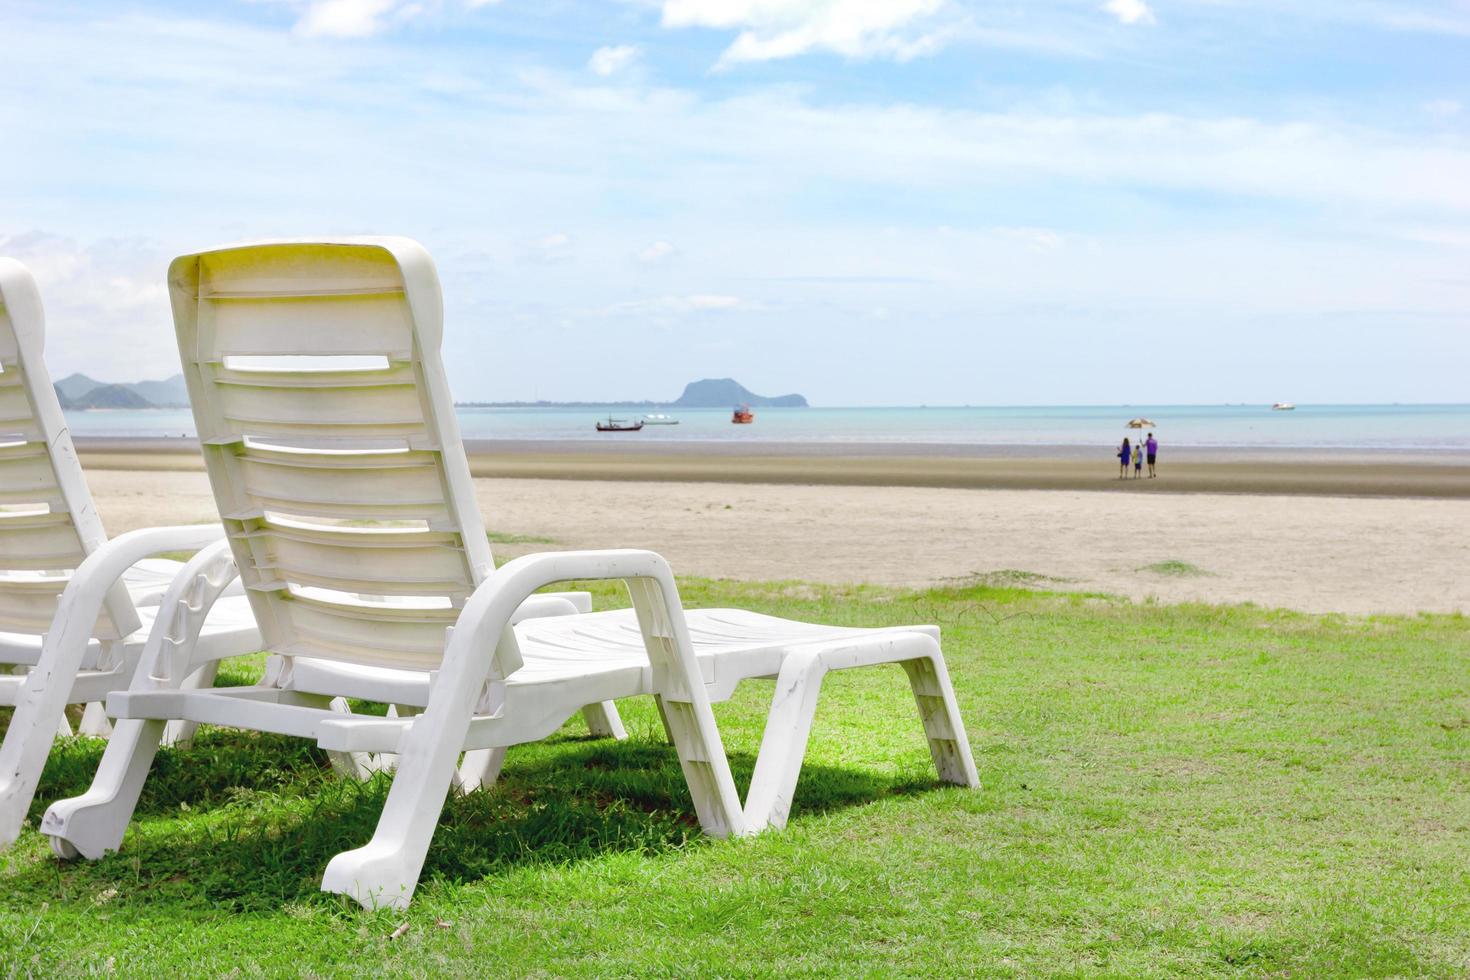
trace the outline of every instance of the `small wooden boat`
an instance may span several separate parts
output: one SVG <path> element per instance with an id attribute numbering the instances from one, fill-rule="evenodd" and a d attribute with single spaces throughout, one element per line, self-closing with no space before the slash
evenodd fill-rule
<path id="1" fill-rule="evenodd" d="M 748 424 L 753 423 L 754 417 L 753 413 L 748 405 L 743 405 L 733 410 L 732 423 L 737 424 Z"/>
<path id="2" fill-rule="evenodd" d="M 648 425 L 678 425 L 680 421 L 665 414 L 655 413 L 645 415 L 642 420 L 643 424 Z"/>
<path id="3" fill-rule="evenodd" d="M 644 424 L 641 420 L 636 422 L 630 422 L 626 420 L 609 417 L 606 422 L 598 421 L 595 428 L 599 432 L 635 432 L 641 430 Z"/>

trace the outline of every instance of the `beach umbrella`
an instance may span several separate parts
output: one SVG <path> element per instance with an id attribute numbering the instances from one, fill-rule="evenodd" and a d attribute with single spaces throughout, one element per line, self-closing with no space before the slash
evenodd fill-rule
<path id="1" fill-rule="evenodd" d="M 1133 429 L 1151 428 L 1155 427 L 1155 423 L 1150 419 L 1139 417 L 1131 420 L 1127 423 L 1127 427 Z"/>

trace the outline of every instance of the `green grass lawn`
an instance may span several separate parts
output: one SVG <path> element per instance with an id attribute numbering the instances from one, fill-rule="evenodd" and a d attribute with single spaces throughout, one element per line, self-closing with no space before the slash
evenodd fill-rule
<path id="1" fill-rule="evenodd" d="M 1352 618 L 1306 616 L 1251 607 L 1161 606 L 992 586 L 918 592 L 685 581 L 686 605 L 738 605 L 792 617 L 863 626 L 937 621 L 984 785 L 978 792 L 938 786 L 903 673 L 895 666 L 829 677 L 789 827 L 748 840 L 704 839 L 650 702 L 623 703 L 630 741 L 589 740 L 579 720 L 545 743 L 513 749 L 495 790 L 450 801 L 411 910 L 368 914 L 317 891 L 328 857 L 368 839 L 388 784 L 338 782 L 315 747 L 281 738 L 208 730 L 189 751 L 163 751 L 122 852 L 98 863 L 59 864 L 33 829 L 0 862 L 0 975 L 105 972 L 144 974 L 626 974 L 1462 976 L 1470 972 L 1470 623 L 1463 617 Z M 740 783 L 748 781 L 771 687 L 755 681 L 716 711 Z M 101 742 L 73 738 L 54 750 L 31 822 L 52 799 L 82 791 L 101 752 Z M 228 680 L 254 680 L 246 662 Z M 599 608 L 622 603 L 603 588 Z"/>

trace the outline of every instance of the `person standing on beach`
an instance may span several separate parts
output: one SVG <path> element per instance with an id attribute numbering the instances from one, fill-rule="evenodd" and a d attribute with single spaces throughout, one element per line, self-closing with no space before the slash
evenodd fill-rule
<path id="1" fill-rule="evenodd" d="M 1126 435 L 1117 453 L 1120 463 L 1120 479 L 1124 479 L 1131 455 L 1130 439 Z"/>
<path id="2" fill-rule="evenodd" d="M 1146 443 L 1146 458 L 1150 479 L 1155 478 L 1157 473 L 1155 469 L 1158 443 L 1154 435 L 1151 431 L 1148 435 Z"/>
<path id="3" fill-rule="evenodd" d="M 1134 446 L 1133 455 L 1134 479 L 1141 478 L 1144 453 L 1144 448 L 1141 440 L 1140 443 Z"/>

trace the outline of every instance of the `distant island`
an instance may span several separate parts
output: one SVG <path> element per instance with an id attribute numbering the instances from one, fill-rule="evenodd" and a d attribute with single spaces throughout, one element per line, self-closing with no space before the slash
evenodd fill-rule
<path id="1" fill-rule="evenodd" d="M 53 384 L 62 408 L 69 410 L 110 410 L 184 408 L 190 406 L 184 375 L 179 374 L 163 380 L 126 383 L 110 383 L 98 381 L 80 373 L 75 373 Z M 459 402 L 466 407 L 630 408 L 649 409 L 684 408 L 728 408 L 740 405 L 755 407 L 809 407 L 806 398 L 799 394 L 764 396 L 755 394 L 732 378 L 698 380 L 687 384 L 679 398 L 673 402 L 648 401 L 607 401 L 585 402 L 546 401 L 524 402 Z"/>
<path id="2" fill-rule="evenodd" d="M 729 408 L 734 406 L 807 408 L 809 404 L 803 395 L 794 393 L 778 396 L 764 396 L 755 394 L 732 378 L 698 380 L 687 384 L 679 398 L 671 402 L 651 401 L 586 401 L 472 402 L 458 403 L 468 407 L 624 408 L 649 409 L 687 408 Z"/>
<path id="3" fill-rule="evenodd" d="M 190 405 L 184 377 L 181 373 L 164 380 L 127 383 L 110 383 L 98 381 L 80 373 L 75 373 L 53 384 L 63 410 L 184 408 Z"/>

